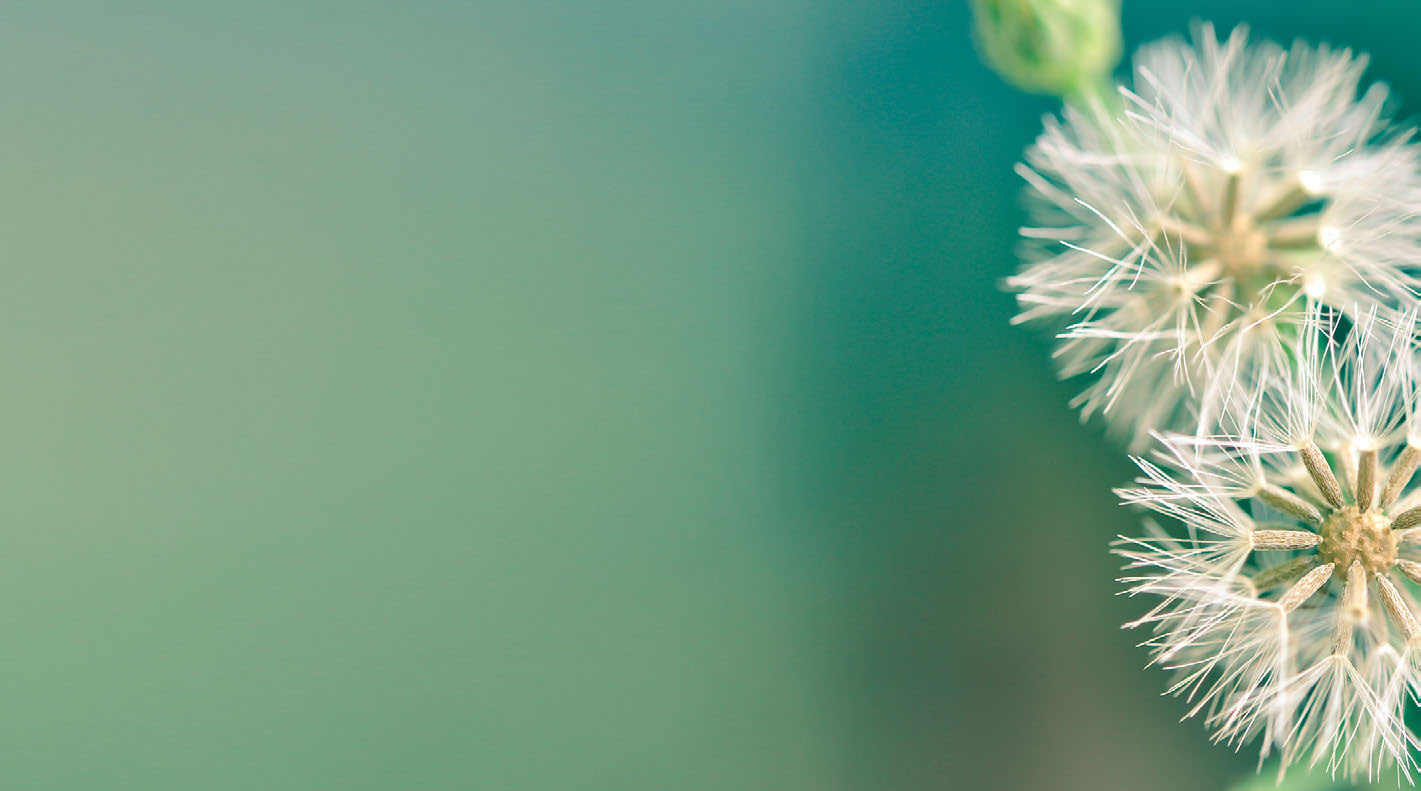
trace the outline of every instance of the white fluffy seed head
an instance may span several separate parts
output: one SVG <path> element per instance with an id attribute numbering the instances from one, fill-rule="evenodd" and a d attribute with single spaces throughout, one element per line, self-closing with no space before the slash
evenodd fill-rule
<path id="1" fill-rule="evenodd" d="M 1382 319 L 1416 308 L 1421 242 L 1421 178 L 1407 133 L 1393 129 L 1384 118 L 1384 88 L 1359 89 L 1365 61 L 1346 50 L 1297 44 L 1287 50 L 1266 42 L 1249 43 L 1242 29 L 1220 41 L 1208 25 L 1198 28 L 1192 44 L 1171 39 L 1146 47 L 1136 56 L 1133 80 L 1121 89 L 1123 114 L 1099 106 L 1068 108 L 1061 120 L 1051 119 L 1017 171 L 1027 180 L 1034 220 L 1023 231 L 1025 267 L 1008 281 L 1022 308 L 1016 320 L 1050 323 L 1060 330 L 1056 358 L 1062 375 L 1094 377 L 1076 401 L 1085 415 L 1104 414 L 1113 430 L 1140 449 L 1152 431 L 1212 431 L 1226 400 L 1257 387 L 1255 377 L 1286 373 L 1310 310 L 1318 305 L 1351 316 L 1357 309 Z"/>
<path id="2" fill-rule="evenodd" d="M 1163 519 L 1163 526 L 1150 522 L 1144 537 L 1119 541 L 1115 551 L 1126 559 L 1128 593 L 1158 597 L 1152 609 L 1131 625 L 1151 628 L 1152 662 L 1175 673 L 1169 691 L 1191 701 L 1188 715 L 1201 714 L 1217 740 L 1237 747 L 1257 739 L 1265 756 L 1277 751 L 1285 765 L 1300 763 L 1371 780 L 1391 767 L 1410 780 L 1418 741 L 1403 721 L 1406 697 L 1421 693 L 1421 628 L 1409 580 L 1421 577 L 1421 544 L 1409 538 L 1421 519 L 1421 481 L 1413 480 L 1421 455 L 1408 439 L 1415 433 L 1416 322 L 1389 324 L 1364 311 L 1350 323 L 1313 311 L 1303 326 L 1317 340 L 1299 347 L 1296 376 L 1261 380 L 1261 394 L 1234 400 L 1225 411 L 1229 432 L 1211 436 L 1163 436 L 1153 459 L 1136 459 L 1142 474 L 1136 486 L 1121 490 L 1122 499 Z"/>

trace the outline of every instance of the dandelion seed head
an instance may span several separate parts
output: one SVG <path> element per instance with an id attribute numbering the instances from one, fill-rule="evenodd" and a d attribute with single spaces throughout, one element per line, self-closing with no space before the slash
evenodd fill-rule
<path id="1" fill-rule="evenodd" d="M 1225 412 L 1226 435 L 1163 437 L 1155 458 L 1137 460 L 1142 473 L 1137 486 L 1121 490 L 1122 498 L 1178 526 L 1173 530 L 1148 522 L 1145 537 L 1118 541 L 1116 552 L 1126 559 L 1127 591 L 1160 598 L 1146 615 L 1129 625 L 1150 628 L 1152 661 L 1175 674 L 1168 691 L 1191 701 L 1187 715 L 1202 715 L 1217 741 L 1237 747 L 1257 739 L 1264 757 L 1277 751 L 1285 766 L 1299 763 L 1370 780 L 1392 767 L 1409 781 L 1417 765 L 1413 752 L 1421 743 L 1403 722 L 1406 699 L 1421 694 L 1421 625 L 1410 583 L 1421 582 L 1421 483 L 1415 480 L 1421 449 L 1410 440 L 1416 423 L 1416 321 L 1389 323 L 1364 310 L 1346 327 L 1314 309 L 1303 322 L 1311 340 L 1300 345 L 1295 375 L 1263 381 L 1264 393 L 1238 397 Z"/>
<path id="2" fill-rule="evenodd" d="M 1421 280 L 1421 177 L 1407 133 L 1391 126 L 1384 115 L 1386 89 L 1359 87 L 1366 60 L 1348 51 L 1297 43 L 1288 50 L 1267 42 L 1250 42 L 1241 28 L 1221 41 L 1206 24 L 1197 29 L 1192 43 L 1171 39 L 1146 47 L 1136 55 L 1132 80 L 1120 89 L 1120 112 L 1099 104 L 1066 109 L 1061 119 L 1050 119 L 1018 170 L 1028 184 L 1034 221 L 1023 230 L 1025 267 L 1007 283 L 1019 295 L 1019 321 L 1043 321 L 1060 326 L 1056 357 L 1062 376 L 1093 376 L 1076 401 L 1085 416 L 1103 413 L 1114 430 L 1140 449 L 1152 430 L 1191 431 L 1210 429 L 1231 391 L 1256 386 L 1255 377 L 1286 370 L 1303 321 L 1315 304 L 1344 312 L 1360 307 L 1383 315 L 1416 307 Z"/>

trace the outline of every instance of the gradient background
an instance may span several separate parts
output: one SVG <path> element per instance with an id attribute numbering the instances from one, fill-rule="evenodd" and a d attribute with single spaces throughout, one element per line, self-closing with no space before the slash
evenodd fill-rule
<path id="1" fill-rule="evenodd" d="M 778 0 L 379 3 L 293 1 L 278 3 L 11 3 L 1 27 L 0 359 L 5 381 L 0 463 L 0 789 L 1091 789 L 1213 789 L 1251 768 L 1251 759 L 1209 747 L 1118 626 L 1140 606 L 1117 598 L 1107 539 L 1135 527 L 1108 490 L 1131 475 L 1124 456 L 1064 406 L 1075 387 L 1050 376 L 1045 335 L 1007 327 L 1013 304 L 996 286 L 1011 269 L 1019 183 L 1010 168 L 1054 103 L 1012 92 L 976 61 L 965 3 Z M 1421 17 L 1413 2 L 1218 2 L 1126 4 L 1127 46 L 1183 29 L 1194 15 L 1284 38 L 1325 38 L 1364 49 L 1417 114 Z"/>

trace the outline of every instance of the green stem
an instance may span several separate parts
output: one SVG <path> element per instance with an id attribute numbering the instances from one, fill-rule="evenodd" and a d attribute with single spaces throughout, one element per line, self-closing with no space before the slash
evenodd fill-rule
<path id="1" fill-rule="evenodd" d="M 1125 107 L 1116 85 L 1108 74 L 1094 79 L 1083 79 L 1062 95 L 1063 101 L 1068 105 L 1093 114 L 1099 113 L 1106 117 L 1121 117 L 1124 113 Z"/>

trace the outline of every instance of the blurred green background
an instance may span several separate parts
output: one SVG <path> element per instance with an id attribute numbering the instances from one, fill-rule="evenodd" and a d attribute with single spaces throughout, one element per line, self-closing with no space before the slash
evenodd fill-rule
<path id="1" fill-rule="evenodd" d="M 1046 335 L 1007 327 L 1019 183 L 1010 169 L 1054 103 L 1014 92 L 977 62 L 965 2 L 752 1 L 12 3 L 1 26 L 0 359 L 6 382 L 1 420 L 0 789 L 1211 789 L 1252 768 L 1252 759 L 1208 746 L 1119 626 L 1141 606 L 1118 598 L 1107 540 L 1135 528 L 1108 490 L 1131 475 L 1125 457 L 1064 407 L 1076 387 L 1049 374 Z M 1421 13 L 1412 2 L 1218 2 L 1125 5 L 1128 48 L 1204 17 L 1286 40 L 1301 35 L 1360 47 L 1417 114 Z"/>

